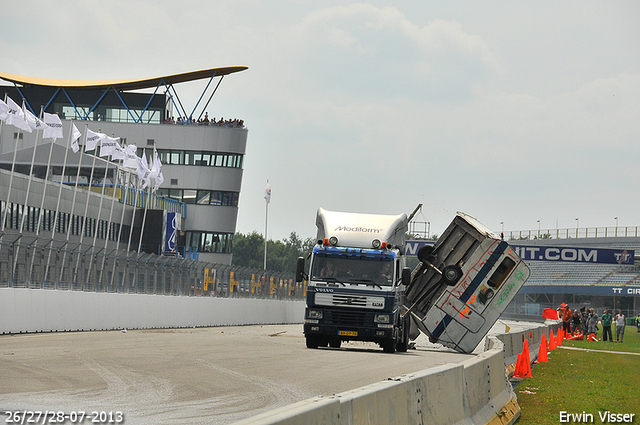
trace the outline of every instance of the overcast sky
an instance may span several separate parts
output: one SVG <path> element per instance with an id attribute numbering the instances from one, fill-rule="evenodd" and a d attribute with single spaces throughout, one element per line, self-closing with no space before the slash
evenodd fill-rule
<path id="1" fill-rule="evenodd" d="M 249 130 L 237 230 L 264 233 L 266 181 L 272 188 L 267 237 L 281 240 L 293 232 L 304 238 L 315 236 L 315 215 L 318 207 L 355 212 L 408 214 L 420 203 L 424 204 L 422 219 L 430 222 L 432 233 L 442 233 L 457 211 L 467 212 L 493 230 L 538 229 L 538 219 L 543 229 L 608 226 L 640 226 L 640 1 L 395 1 L 391 7 L 384 2 L 273 1 L 38 1 L 2 1 L 0 17 L 0 71 L 35 77 L 88 80 L 142 78 L 223 66 L 248 66 L 249 70 L 226 76 L 207 110 L 210 116 L 244 119 Z M 207 80 L 176 86 L 183 102 L 193 108 Z"/>

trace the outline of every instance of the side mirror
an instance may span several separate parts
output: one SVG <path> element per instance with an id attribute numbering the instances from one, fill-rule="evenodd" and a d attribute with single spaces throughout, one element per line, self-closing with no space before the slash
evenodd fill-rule
<path id="1" fill-rule="evenodd" d="M 407 286 L 410 284 L 411 280 L 411 269 L 407 267 L 404 267 L 402 271 L 402 284 L 403 284 Z"/>
<path id="2" fill-rule="evenodd" d="M 298 257 L 296 264 L 296 267 L 295 278 L 298 283 L 303 281 L 305 276 L 304 269 L 304 267 L 305 261 L 303 257 Z"/>

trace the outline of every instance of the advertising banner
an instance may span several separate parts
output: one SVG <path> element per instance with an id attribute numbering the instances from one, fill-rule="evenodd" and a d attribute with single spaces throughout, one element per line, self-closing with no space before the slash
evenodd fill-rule
<path id="1" fill-rule="evenodd" d="M 528 246 L 509 243 L 519 257 L 526 261 L 540 261 L 586 263 L 597 264 L 634 265 L 634 250 L 630 249 L 590 248 L 586 248 L 563 246 Z M 411 256 L 416 256 L 419 249 L 425 245 L 434 245 L 435 241 L 419 240 L 408 240 L 405 244 L 406 255 Z"/>
<path id="2" fill-rule="evenodd" d="M 181 214 L 176 212 L 167 212 L 166 226 L 165 231 L 164 252 L 176 252 L 177 243 L 178 237 L 178 231 L 180 230 L 181 218 Z"/>
<path id="3" fill-rule="evenodd" d="M 615 249 L 603 248 L 584 248 L 561 246 L 525 246 L 514 244 L 509 244 L 515 249 L 517 254 L 525 261 L 555 261 L 581 263 L 603 264 L 634 265 L 634 250 Z"/>

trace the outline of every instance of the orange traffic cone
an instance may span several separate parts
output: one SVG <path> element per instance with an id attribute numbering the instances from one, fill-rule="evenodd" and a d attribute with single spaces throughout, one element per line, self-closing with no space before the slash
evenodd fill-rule
<path id="1" fill-rule="evenodd" d="M 547 343 L 545 335 L 543 334 L 539 349 L 538 360 L 538 362 L 548 362 L 547 349 Z"/>
<path id="2" fill-rule="evenodd" d="M 592 333 L 588 336 L 588 340 L 591 341 L 598 342 L 597 336 L 593 333 Z"/>
<path id="3" fill-rule="evenodd" d="M 550 331 L 549 344 L 549 351 L 552 351 L 557 348 L 556 339 L 554 336 L 554 334 L 553 330 Z"/>
<path id="4" fill-rule="evenodd" d="M 531 372 L 530 363 L 527 362 L 528 355 L 525 355 L 524 349 L 522 354 L 518 354 L 517 359 L 516 366 L 513 377 L 515 378 L 522 379 L 528 377 L 532 377 Z"/>
<path id="5" fill-rule="evenodd" d="M 531 372 L 531 364 L 529 351 L 529 347 L 528 340 L 525 340 L 523 348 L 523 354 L 524 360 L 526 363 L 527 371 L 527 375 L 524 376 L 528 377 L 532 377 Z"/>
<path id="6" fill-rule="evenodd" d="M 525 377 L 526 371 L 523 371 L 522 356 L 523 355 L 519 354 L 517 356 L 516 364 L 513 377 L 515 378 L 522 379 Z"/>
<path id="7" fill-rule="evenodd" d="M 559 329 L 557 335 L 557 340 L 556 342 L 557 346 L 561 346 L 562 345 L 562 341 L 564 337 L 564 334 L 562 329 Z"/>

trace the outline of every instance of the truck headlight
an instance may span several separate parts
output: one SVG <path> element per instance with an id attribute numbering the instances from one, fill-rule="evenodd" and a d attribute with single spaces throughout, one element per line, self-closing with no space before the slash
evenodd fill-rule
<path id="1" fill-rule="evenodd" d="M 322 314 L 322 310 L 309 310 L 308 313 L 308 318 L 313 319 L 322 319 L 323 315 Z"/>
<path id="2" fill-rule="evenodd" d="M 390 318 L 389 314 L 376 314 L 374 318 L 374 321 L 377 323 L 389 323 L 390 319 Z"/>

